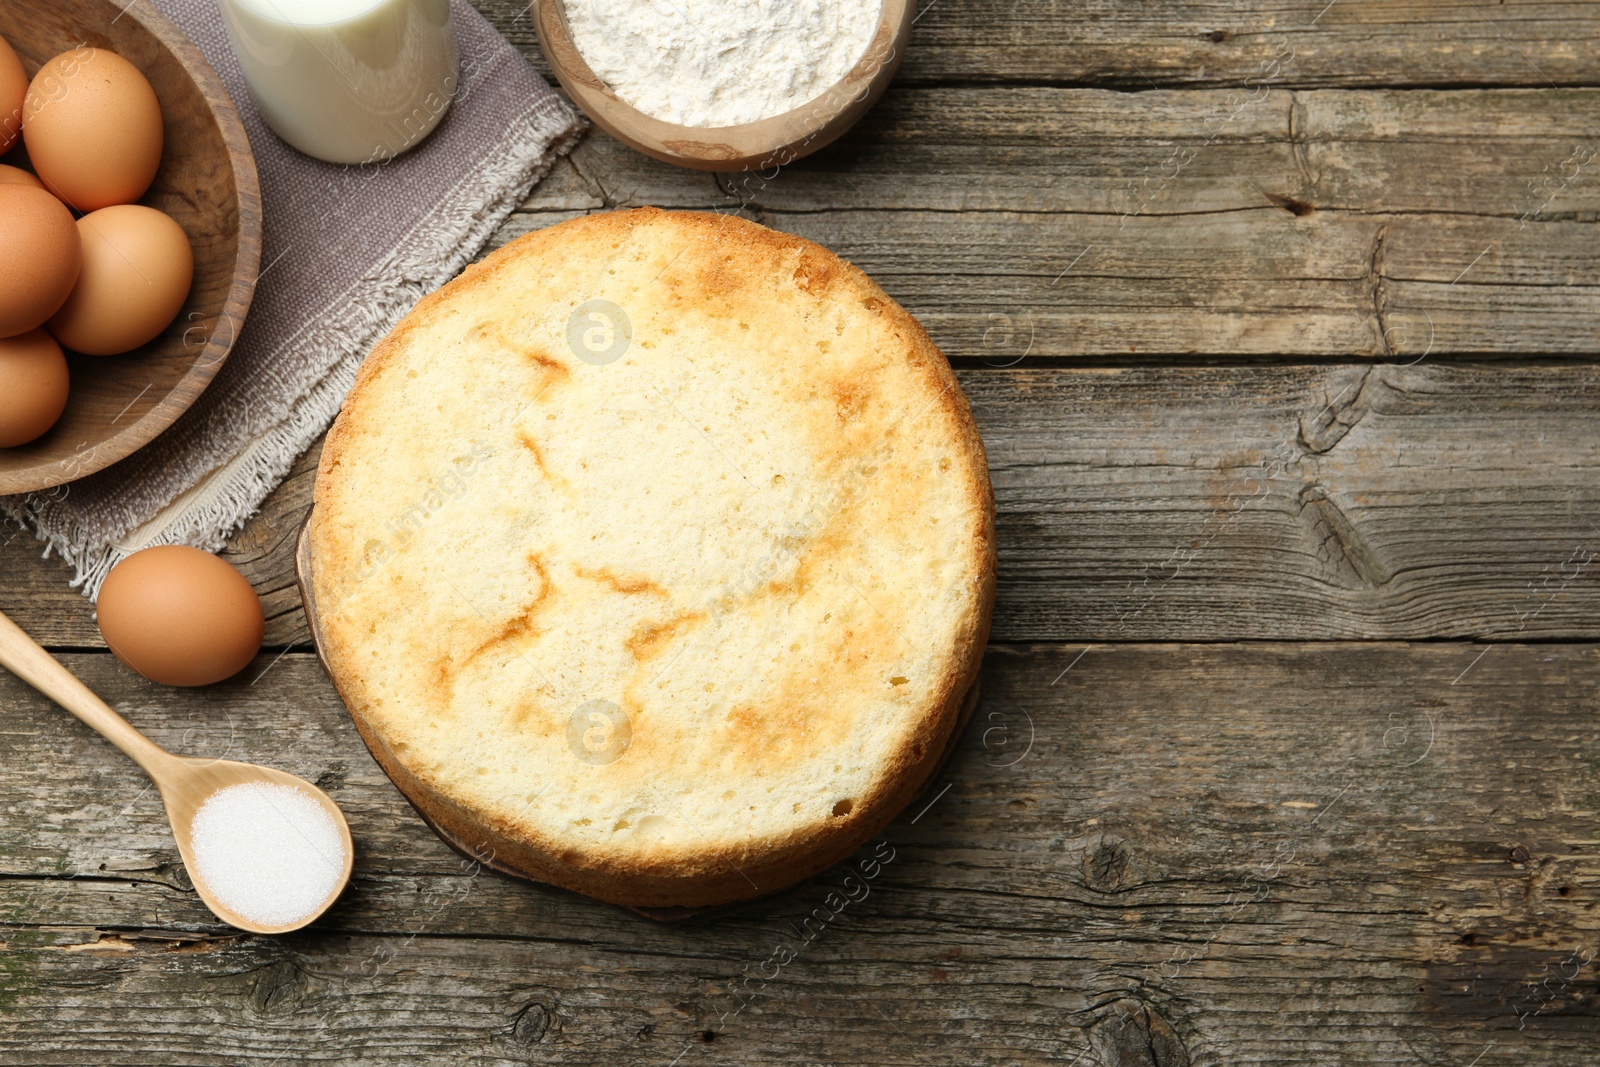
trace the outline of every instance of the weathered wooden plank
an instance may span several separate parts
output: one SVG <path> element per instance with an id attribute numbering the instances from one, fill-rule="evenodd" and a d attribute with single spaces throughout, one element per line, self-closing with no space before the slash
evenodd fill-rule
<path id="1" fill-rule="evenodd" d="M 1238 211 L 1263 206 L 1263 192 L 1298 201 L 1296 208 L 1385 214 L 1479 214 L 1547 222 L 1591 215 L 1600 209 L 1600 191 L 1593 179 L 1600 150 L 1600 91 L 1582 89 L 1411 91 L 1170 90 L 1130 93 L 1089 89 L 967 87 L 894 89 L 838 143 L 780 170 L 718 176 L 683 170 L 642 156 L 600 132 L 588 136 L 564 165 L 534 189 L 525 209 L 549 211 L 639 205 L 729 210 L 746 205 L 782 212 L 842 209 L 1150 214 Z"/>
<path id="2" fill-rule="evenodd" d="M 821 241 L 861 266 L 924 320 L 949 355 L 974 358 L 1015 354 L 1019 335 L 1036 356 L 1154 358 L 1167 354 L 1438 358 L 1451 354 L 1593 354 L 1600 251 L 1591 231 L 1600 211 L 1600 91 L 1264 92 L 1259 99 L 1220 92 L 1112 93 L 1077 89 L 963 89 L 898 91 L 838 145 L 779 172 L 715 178 L 644 159 L 598 133 L 589 138 L 498 235 L 504 240 L 580 212 L 640 204 L 734 211 Z"/>
<path id="3" fill-rule="evenodd" d="M 1231 0 L 1155 0 L 1131 5 L 1105 0 L 924 0 L 897 83 L 1014 82 L 1115 86 L 1136 91 L 1155 87 L 1236 85 L 1273 75 L 1306 86 L 1592 85 L 1600 80 L 1600 30 L 1583 3 L 1527 0 L 1486 4 L 1468 0 L 1386 3 L 1375 0 L 1316 0 L 1293 4 L 1241 5 Z M 548 76 L 523 0 L 474 0 L 475 5 Z M 1285 75 L 1273 74 L 1287 55 L 1295 58 Z"/>
<path id="4" fill-rule="evenodd" d="M 993 637 L 998 641 L 1060 640 L 1418 638 L 1550 639 L 1594 637 L 1600 613 L 1600 443 L 1593 425 L 1600 398 L 1600 368 L 1591 365 L 1494 363 L 1343 366 L 1033 368 L 1026 359 L 1016 368 L 959 371 L 986 440 L 999 510 L 1000 578 Z M 310 458 L 234 541 L 229 557 L 244 567 L 273 609 L 272 645 L 304 640 L 289 558 L 291 535 L 310 503 Z M 9 578 L 0 607 L 47 642 L 68 647 L 100 647 L 99 636 L 61 567 L 26 558 L 36 549 L 20 538 L 0 549 L 0 567 Z"/>
<path id="5" fill-rule="evenodd" d="M 985 668 L 985 701 L 942 785 L 883 835 L 893 854 L 808 941 L 793 927 L 845 886 L 842 869 L 718 919 L 661 927 L 610 907 L 466 869 L 417 820 L 369 760 L 312 658 L 291 653 L 259 681 L 182 694 L 133 681 L 105 655 L 71 655 L 68 663 L 161 743 L 265 759 L 322 782 L 349 812 L 358 843 L 357 877 L 344 901 L 314 930 L 284 939 L 233 937 L 210 921 L 183 881 L 154 796 L 137 794 L 138 772 L 105 744 L 8 678 L 0 678 L 0 779 L 9 802 L 0 809 L 0 1058 L 16 1064 L 126 1062 L 130 1034 L 139 1034 L 141 1063 L 397 1062 L 679 1062 L 1070 1063 L 1087 1048 L 1108 1064 L 1467 1063 L 1492 1044 L 1499 1063 L 1589 1064 L 1598 1006 L 1600 743 L 1591 708 L 1600 672 L 1600 646 L 1254 644 L 1027 648 L 993 652 Z M 767 962 L 781 944 L 797 956 L 779 969 Z"/>
<path id="6" fill-rule="evenodd" d="M 1023 347 L 1038 357 L 1278 354 L 1416 359 L 1458 353 L 1592 353 L 1600 253 L 1586 227 L 1548 227 L 1528 249 L 1516 220 L 1475 217 L 1393 217 L 1329 211 L 1297 219 L 1264 201 L 1259 209 L 1120 220 L 1116 216 L 903 212 L 885 226 L 874 212 L 762 213 L 761 220 L 826 244 L 860 266 L 923 321 L 940 346 L 953 357 L 1004 359 Z"/>
<path id="7" fill-rule="evenodd" d="M 0 609 L 38 639 L 55 647 L 105 647 L 94 621 L 93 606 L 70 587 L 71 570 L 57 558 L 43 559 L 44 546 L 5 516 L 0 516 L 0 579 L 4 584 Z"/>
<path id="8" fill-rule="evenodd" d="M 925 0 L 904 68 L 907 81 L 1041 81 L 1114 85 L 1136 89 L 1170 85 L 1226 85 L 1264 76 L 1290 50 L 1296 59 L 1288 76 L 1300 84 L 1319 86 L 1531 85 L 1596 83 L 1597 26 L 1585 4 L 1528 2 L 1487 5 L 1471 0 L 1389 3 L 1378 0 L 1329 0 L 1244 6 L 1230 0 L 1167 0 L 1157 3 L 1119 4 L 1112 0 L 1018 3 L 996 0 Z"/>

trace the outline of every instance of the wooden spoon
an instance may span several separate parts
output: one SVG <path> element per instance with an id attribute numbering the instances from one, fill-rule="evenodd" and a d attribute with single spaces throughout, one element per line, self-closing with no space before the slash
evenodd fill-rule
<path id="1" fill-rule="evenodd" d="M 0 613 L 0 664 L 44 694 L 110 741 L 143 768 L 157 786 L 167 810 L 179 851 L 202 901 L 224 922 L 252 933 L 276 934 L 301 928 L 318 918 L 344 890 L 353 866 L 353 844 L 345 817 L 335 803 L 321 790 L 294 775 L 253 764 L 173 755 L 155 744 L 114 711 L 5 615 Z M 339 829 L 343 850 L 342 874 L 327 898 L 309 914 L 290 924 L 263 926 L 234 912 L 217 899 L 198 875 L 192 848 L 191 826 L 196 813 L 207 798 L 224 787 L 253 782 L 291 787 L 308 794 L 321 804 Z"/>

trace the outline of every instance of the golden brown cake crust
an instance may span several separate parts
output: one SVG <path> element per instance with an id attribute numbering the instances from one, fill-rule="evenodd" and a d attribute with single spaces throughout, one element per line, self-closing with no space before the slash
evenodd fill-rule
<path id="1" fill-rule="evenodd" d="M 323 450 L 309 539 L 320 649 L 363 737 L 388 775 L 442 832 L 495 866 L 623 905 L 702 908 L 776 891 L 836 863 L 881 829 L 926 785 L 953 742 L 964 696 L 977 678 L 995 590 L 993 503 L 981 441 L 949 365 L 918 323 L 858 270 L 814 243 L 728 216 L 643 209 L 580 218 L 518 238 L 422 301 L 369 356 Z M 567 314 L 597 292 L 632 316 L 628 355 L 605 367 L 577 359 Z M 586 764 L 563 729 L 579 695 L 605 691 L 632 732 L 632 744 L 606 764 Z"/>

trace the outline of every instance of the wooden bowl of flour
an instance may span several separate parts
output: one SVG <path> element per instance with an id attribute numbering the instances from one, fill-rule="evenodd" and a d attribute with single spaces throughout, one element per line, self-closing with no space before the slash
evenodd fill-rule
<path id="1" fill-rule="evenodd" d="M 903 57 L 915 15 L 911 0 L 884 0 L 876 29 L 866 50 L 854 67 L 838 82 L 807 103 L 776 116 L 738 125 L 711 127 L 685 126 L 650 116 L 619 98 L 590 67 L 575 45 L 568 25 L 565 0 L 549 0 L 537 6 L 536 28 L 543 52 L 563 88 L 595 123 L 622 142 L 654 158 L 693 169 L 708 171 L 760 170 L 784 165 L 825 147 L 856 123 L 883 94 Z"/>

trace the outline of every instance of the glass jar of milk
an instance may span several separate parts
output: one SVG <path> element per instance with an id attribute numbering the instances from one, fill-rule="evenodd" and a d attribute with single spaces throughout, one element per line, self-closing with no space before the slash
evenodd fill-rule
<path id="1" fill-rule="evenodd" d="M 331 162 L 352 164 L 384 161 L 420 143 L 444 116 L 457 89 L 459 52 L 450 14 L 450 0 L 220 0 L 229 32 L 254 98 L 267 124 L 290 145 L 309 155 Z"/>

